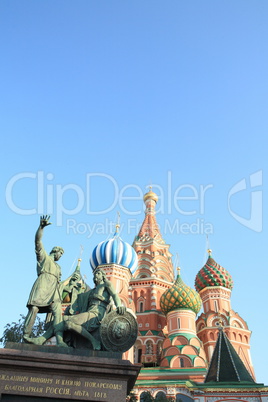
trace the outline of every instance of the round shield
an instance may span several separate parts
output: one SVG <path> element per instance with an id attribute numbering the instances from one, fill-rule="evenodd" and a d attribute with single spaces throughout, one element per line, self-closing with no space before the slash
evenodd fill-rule
<path id="1" fill-rule="evenodd" d="M 112 311 L 105 316 L 101 323 L 100 330 L 100 335 L 102 343 L 106 350 L 110 351 L 119 352 L 124 352 L 130 349 L 134 344 L 137 338 L 138 331 L 138 327 L 136 319 L 134 315 L 127 310 L 123 315 L 119 315 L 116 311 Z"/>

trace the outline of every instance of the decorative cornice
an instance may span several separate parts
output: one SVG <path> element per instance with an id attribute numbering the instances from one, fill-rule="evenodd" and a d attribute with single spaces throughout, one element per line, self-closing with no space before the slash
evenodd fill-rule
<path id="1" fill-rule="evenodd" d="M 200 297 L 207 294 L 209 295 L 214 294 L 225 294 L 225 295 L 230 297 L 231 291 L 231 290 L 222 286 L 214 286 L 212 287 L 207 287 L 199 291 Z"/>
<path id="2" fill-rule="evenodd" d="M 149 286 L 156 285 L 165 289 L 167 289 L 171 287 L 171 286 L 170 282 L 156 278 L 132 278 L 130 281 L 130 286 L 145 286 L 145 285 Z"/>

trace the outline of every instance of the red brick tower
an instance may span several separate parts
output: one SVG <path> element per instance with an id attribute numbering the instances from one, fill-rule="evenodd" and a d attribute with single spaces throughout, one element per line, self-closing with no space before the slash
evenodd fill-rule
<path id="1" fill-rule="evenodd" d="M 168 335 L 163 344 L 163 352 L 160 366 L 173 369 L 180 369 L 178 375 L 180 379 L 189 379 L 197 381 L 204 381 L 204 370 L 198 371 L 199 368 L 207 368 L 206 356 L 201 342 L 196 333 L 196 327 L 195 323 L 196 315 L 199 311 L 202 303 L 198 293 L 184 283 L 180 275 L 179 268 L 177 278 L 172 287 L 164 292 L 161 298 L 160 303 L 161 309 L 167 317 L 167 325 Z"/>
<path id="2" fill-rule="evenodd" d="M 138 256 L 138 268 L 134 273 L 130 283 L 130 288 L 135 306 L 139 329 L 139 335 L 135 347 L 135 362 L 141 362 L 146 366 L 154 366 L 159 364 L 162 345 L 166 323 L 166 319 L 160 308 L 160 297 L 172 284 L 174 280 L 174 271 L 168 244 L 166 244 L 161 235 L 155 216 L 155 208 L 158 198 L 156 194 L 151 190 L 143 196 L 146 207 L 145 214 L 145 218 L 140 230 L 134 241 L 133 246 Z"/>
<path id="3" fill-rule="evenodd" d="M 197 334 L 202 341 L 204 346 L 208 361 L 210 361 L 215 347 L 219 331 L 219 327 L 224 326 L 225 333 L 234 347 L 250 374 L 254 379 L 254 371 L 250 354 L 250 344 L 249 344 L 251 333 L 248 328 L 247 324 L 231 307 L 231 291 L 233 286 L 233 282 L 231 277 L 227 270 L 219 265 L 211 256 L 211 250 L 208 250 L 209 256 L 207 261 L 203 268 L 198 273 L 195 280 L 195 285 L 196 289 L 199 293 L 202 300 L 204 312 L 199 316 L 196 322 L 197 330 Z"/>

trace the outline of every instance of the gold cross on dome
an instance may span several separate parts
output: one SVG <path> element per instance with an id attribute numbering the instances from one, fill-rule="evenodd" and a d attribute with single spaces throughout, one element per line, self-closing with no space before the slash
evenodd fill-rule
<path id="1" fill-rule="evenodd" d="M 120 213 L 121 212 L 117 211 L 117 222 L 115 226 L 116 228 L 116 233 L 120 232 L 119 231 L 120 225 Z"/>

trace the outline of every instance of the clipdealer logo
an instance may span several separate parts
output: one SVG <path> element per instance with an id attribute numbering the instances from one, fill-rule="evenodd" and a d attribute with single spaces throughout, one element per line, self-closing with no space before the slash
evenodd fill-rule
<path id="1" fill-rule="evenodd" d="M 37 172 L 22 172 L 11 177 L 6 186 L 5 196 L 8 207 L 15 213 L 22 215 L 47 214 L 55 216 L 55 223 L 59 226 L 63 226 L 63 220 L 67 217 L 72 217 L 67 220 L 67 231 L 71 233 L 86 234 L 90 236 L 95 232 L 107 234 L 112 223 L 106 221 L 102 224 L 78 222 L 73 218 L 82 212 L 92 216 L 103 215 L 117 209 L 130 217 L 126 221 L 127 232 L 137 230 L 140 224 L 134 217 L 143 213 L 143 203 L 144 189 L 135 184 L 130 184 L 120 187 L 115 178 L 108 174 L 102 173 L 86 173 L 84 186 L 73 183 L 69 183 L 64 185 L 56 183 L 53 173 Z M 172 172 L 168 170 L 164 186 L 152 184 L 153 190 L 158 194 L 158 202 L 156 206 L 156 214 L 173 215 L 164 221 L 161 229 L 162 233 L 179 234 L 208 234 L 213 233 L 213 225 L 204 219 L 206 202 L 214 186 L 210 184 L 195 186 L 191 184 L 182 184 L 176 187 L 173 181 Z M 262 183 L 262 170 L 250 175 L 250 186 L 247 186 L 246 178 L 242 179 L 231 188 L 227 196 L 228 210 L 231 216 L 240 224 L 259 233 L 262 229 L 262 191 L 260 187 Z M 250 201 L 251 214 L 249 219 L 242 216 L 239 210 L 234 210 L 232 202 L 240 192 L 247 193 L 246 203 L 248 199 L 248 192 L 251 192 Z M 26 205 L 22 206 L 20 194 L 26 187 L 31 197 L 26 198 Z M 100 194 L 106 194 L 104 198 L 106 204 L 100 203 Z"/>

